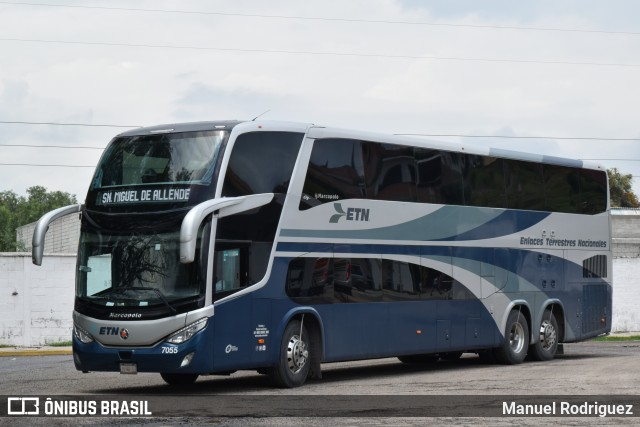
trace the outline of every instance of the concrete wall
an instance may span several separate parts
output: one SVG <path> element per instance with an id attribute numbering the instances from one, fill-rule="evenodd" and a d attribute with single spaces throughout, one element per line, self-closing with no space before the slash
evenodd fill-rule
<path id="1" fill-rule="evenodd" d="M 0 344 L 23 346 L 34 346 L 70 340 L 72 331 L 72 317 L 75 281 L 75 255 L 55 255 L 45 256 L 41 268 L 32 264 L 30 254 L 18 253 L 0 253 Z"/>
<path id="2" fill-rule="evenodd" d="M 52 222 L 45 237 L 45 244 L 44 249 L 45 253 L 66 254 L 77 253 L 80 231 L 80 224 L 79 215 L 69 215 L 60 218 Z M 16 236 L 18 244 L 24 246 L 20 249 L 27 251 L 31 251 L 32 245 L 32 237 L 36 222 L 35 222 L 16 228 Z"/>
<path id="3" fill-rule="evenodd" d="M 613 331 L 640 331 L 640 293 L 638 290 L 638 275 L 640 272 L 640 258 L 618 258 L 613 260 L 613 316 L 612 327 Z"/>
<path id="4" fill-rule="evenodd" d="M 640 257 L 640 209 L 626 208 L 613 208 L 611 211 L 612 237 L 612 250 L 615 258 L 631 258 Z"/>
<path id="5" fill-rule="evenodd" d="M 628 208 L 611 208 L 612 232 L 612 237 L 629 238 L 640 238 L 640 209 Z"/>

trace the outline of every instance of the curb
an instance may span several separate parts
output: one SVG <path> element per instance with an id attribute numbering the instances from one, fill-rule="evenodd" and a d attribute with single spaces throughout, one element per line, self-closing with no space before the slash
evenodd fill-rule
<path id="1" fill-rule="evenodd" d="M 72 355 L 72 351 L 71 347 L 62 347 L 58 348 L 32 348 L 34 349 L 26 348 L 0 348 L 0 357 L 32 356 L 42 356 L 65 355 Z"/>

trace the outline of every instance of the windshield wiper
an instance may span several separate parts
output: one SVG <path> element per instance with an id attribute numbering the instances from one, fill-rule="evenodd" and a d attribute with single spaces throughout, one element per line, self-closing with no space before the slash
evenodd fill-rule
<path id="1" fill-rule="evenodd" d="M 110 296 L 116 294 L 121 294 L 128 290 L 141 291 L 154 291 L 161 301 L 170 309 L 173 314 L 177 314 L 177 310 L 172 306 L 168 300 L 157 288 L 149 287 L 123 286 L 125 287 L 117 287 L 110 290 L 106 292 L 101 295 L 94 295 L 95 298 L 104 300 L 117 301 Z"/>

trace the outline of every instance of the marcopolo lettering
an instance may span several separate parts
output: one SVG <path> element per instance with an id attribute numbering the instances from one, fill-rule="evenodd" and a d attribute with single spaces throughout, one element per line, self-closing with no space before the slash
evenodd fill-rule
<path id="1" fill-rule="evenodd" d="M 109 318 L 122 319 L 138 319 L 142 318 L 142 314 L 140 313 L 120 313 L 110 312 L 109 317 Z"/>

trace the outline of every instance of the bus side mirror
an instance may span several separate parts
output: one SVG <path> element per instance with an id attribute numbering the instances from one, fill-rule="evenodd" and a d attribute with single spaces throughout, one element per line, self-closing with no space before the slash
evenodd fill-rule
<path id="1" fill-rule="evenodd" d="M 59 208 L 45 214 L 39 219 L 35 227 L 32 240 L 32 263 L 39 266 L 41 265 L 44 251 L 45 236 L 51 223 L 58 218 L 83 211 L 84 206 L 81 204 L 76 204 Z"/>

